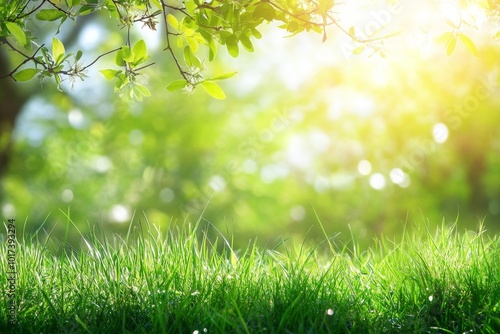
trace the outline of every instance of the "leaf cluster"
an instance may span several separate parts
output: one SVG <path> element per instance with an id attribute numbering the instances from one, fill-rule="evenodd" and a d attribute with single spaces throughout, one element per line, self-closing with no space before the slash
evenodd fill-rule
<path id="1" fill-rule="evenodd" d="M 141 74 L 141 70 L 152 64 L 145 64 L 149 57 L 146 44 L 143 40 L 132 42 L 130 36 L 131 29 L 138 23 L 144 28 L 156 30 L 160 19 L 164 22 L 165 35 L 164 42 L 165 48 L 177 66 L 181 79 L 168 85 L 170 91 L 181 89 L 190 90 L 199 85 L 214 98 L 223 99 L 225 94 L 215 81 L 230 77 L 235 73 L 229 73 L 206 79 L 203 75 L 206 59 L 210 62 L 216 58 L 219 46 L 224 47 L 231 56 L 238 57 L 242 48 L 250 52 L 254 51 L 253 40 L 263 37 L 258 28 L 263 24 L 273 21 L 282 21 L 281 27 L 293 34 L 306 30 L 321 31 L 321 27 L 326 24 L 327 13 L 334 5 L 333 1 L 299 1 L 295 2 L 259 0 L 233 1 L 226 0 L 206 2 L 198 0 L 189 0 L 180 2 L 163 0 L 133 1 L 111 0 L 44 0 L 36 2 L 22 0 L 6 2 L 0 5 L 0 47 L 5 46 L 24 58 L 22 62 L 3 77 L 10 77 L 17 81 L 28 81 L 36 76 L 40 78 L 53 77 L 59 88 L 65 77 L 84 79 L 85 70 L 103 56 L 114 52 L 116 68 L 101 70 L 106 79 L 115 79 L 115 90 L 124 96 L 138 100 L 150 95 L 149 90 L 137 82 L 136 77 Z M 66 53 L 64 45 L 56 36 L 59 32 L 62 24 L 68 20 L 77 21 L 81 16 L 90 15 L 102 11 L 109 19 L 118 21 L 118 28 L 126 33 L 126 44 L 104 53 L 87 65 L 79 62 L 82 57 L 82 51 Z M 29 27 L 29 21 L 48 22 L 58 22 L 58 27 L 50 47 L 37 44 L 38 36 L 33 35 Z"/>
<path id="2" fill-rule="evenodd" d="M 141 70 L 153 64 L 145 62 L 150 58 L 144 40 L 131 41 L 131 30 L 142 24 L 142 28 L 156 30 L 160 21 L 164 30 L 163 47 L 176 65 L 180 78 L 166 86 L 169 91 L 181 90 L 190 91 L 199 85 L 214 98 L 223 99 L 225 94 L 215 81 L 233 75 L 224 74 L 215 78 L 204 77 L 206 62 L 213 62 L 222 47 L 233 57 L 238 57 L 242 49 L 253 53 L 255 39 L 262 38 L 261 27 L 270 22 L 277 22 L 279 27 L 287 31 L 291 36 L 306 31 L 323 32 L 323 42 L 327 39 L 326 26 L 333 26 L 351 38 L 359 46 L 352 51 L 357 55 L 368 47 L 383 56 L 383 37 L 363 36 L 353 27 L 345 30 L 336 16 L 339 4 L 331 0 L 244 0 L 240 1 L 224 0 L 203 1 L 199 0 L 44 0 L 38 1 L 19 0 L 3 2 L 0 6 L 0 47 L 6 47 L 21 56 L 24 60 L 8 73 L 0 76 L 26 82 L 38 75 L 41 79 L 52 76 L 60 89 L 63 78 L 85 79 L 85 70 L 106 54 L 115 53 L 116 68 L 105 69 L 101 71 L 106 78 L 115 80 L 115 90 L 123 96 L 135 100 L 150 96 L 149 90 L 135 79 L 143 74 Z M 56 37 L 63 23 L 69 20 L 75 22 L 83 16 L 98 14 L 117 22 L 117 31 L 125 35 L 126 43 L 104 53 L 88 64 L 81 63 L 82 51 L 66 53 L 63 43 Z M 471 54 L 477 56 L 477 49 L 471 38 L 464 33 L 464 28 L 474 25 L 461 16 L 459 22 L 449 22 L 453 30 L 440 35 L 436 41 L 445 45 L 448 54 L 452 53 L 459 39 Z M 29 21 L 48 22 L 58 22 L 58 29 L 53 32 L 52 53 L 46 46 L 38 44 L 38 36 L 34 35 L 29 27 Z M 477 0 L 477 5 L 494 21 L 500 17 L 498 5 L 494 1 Z"/>

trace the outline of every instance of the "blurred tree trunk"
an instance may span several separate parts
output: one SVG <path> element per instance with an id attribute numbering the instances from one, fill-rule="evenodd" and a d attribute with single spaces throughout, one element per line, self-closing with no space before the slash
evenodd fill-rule
<path id="1" fill-rule="evenodd" d="M 8 167 L 12 144 L 12 134 L 17 117 L 20 113 L 23 106 L 29 98 L 30 94 L 21 94 L 20 90 L 16 87 L 17 83 L 10 78 L 0 79 L 0 180 L 2 179 Z M 78 19 L 75 25 L 61 38 L 66 47 L 71 47 L 76 42 L 78 37 L 84 26 L 92 20 L 91 15 L 87 15 Z M 0 47 L 0 75 L 4 75 L 10 73 L 14 67 L 10 64 L 8 55 L 5 47 Z"/>
<path id="2" fill-rule="evenodd" d="M 10 78 L 0 79 L 0 178 L 2 178 L 7 169 L 12 145 L 12 134 L 16 119 L 20 112 L 22 107 L 26 100 L 15 87 L 16 83 Z M 8 73 L 12 70 L 9 63 L 5 48 L 0 48 L 0 74 L 4 75 Z"/>

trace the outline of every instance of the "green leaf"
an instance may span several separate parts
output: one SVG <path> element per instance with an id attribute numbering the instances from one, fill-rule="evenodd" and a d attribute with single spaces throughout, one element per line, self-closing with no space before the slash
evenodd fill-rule
<path id="1" fill-rule="evenodd" d="M 159 0 L 151 0 L 151 3 L 157 7 L 158 9 L 162 9 L 162 6 Z"/>
<path id="2" fill-rule="evenodd" d="M 72 7 L 80 5 L 81 1 L 82 0 L 66 0 L 66 3 L 68 7 Z"/>
<path id="3" fill-rule="evenodd" d="M 186 40 L 187 43 L 191 49 L 193 53 L 197 53 L 196 52 L 198 49 L 198 43 L 196 39 L 197 38 L 191 37 L 187 37 Z"/>
<path id="4" fill-rule="evenodd" d="M 136 66 L 146 61 L 149 57 L 147 53 L 147 49 L 146 44 L 144 40 L 140 40 L 134 45 L 132 49 L 133 61 L 133 65 Z"/>
<path id="5" fill-rule="evenodd" d="M 298 22 L 294 21 L 290 21 L 286 26 L 287 31 L 291 33 L 293 33 L 297 32 L 300 28 L 300 24 Z"/>
<path id="6" fill-rule="evenodd" d="M 182 48 L 184 45 L 184 38 L 180 36 L 177 39 L 176 44 L 178 48 Z"/>
<path id="7" fill-rule="evenodd" d="M 221 87 L 217 84 L 213 82 L 209 81 L 202 81 L 201 84 L 204 90 L 211 96 L 216 99 L 223 100 L 227 97 Z"/>
<path id="8" fill-rule="evenodd" d="M 122 72 L 121 70 L 105 69 L 100 71 L 105 77 L 107 80 L 111 80 L 117 76 L 118 74 Z"/>
<path id="9" fill-rule="evenodd" d="M 354 55 L 358 55 L 362 53 L 365 49 L 365 45 L 361 45 L 352 50 L 352 52 Z"/>
<path id="10" fill-rule="evenodd" d="M 133 62 L 134 60 L 134 55 L 130 48 L 129 47 L 125 45 L 126 46 L 122 46 L 121 50 L 122 58 L 125 62 Z"/>
<path id="11" fill-rule="evenodd" d="M 188 28 L 184 26 L 182 26 L 181 31 L 182 31 L 182 35 L 186 37 L 190 37 L 194 35 L 195 34 L 195 30 Z"/>
<path id="12" fill-rule="evenodd" d="M 36 14 L 36 18 L 39 20 L 46 21 L 53 21 L 57 20 L 66 16 L 66 14 L 56 9 L 42 9 Z"/>
<path id="13" fill-rule="evenodd" d="M 63 61 L 65 53 L 65 49 L 63 43 L 55 37 L 52 40 L 52 55 L 56 65 L 60 64 Z"/>
<path id="14" fill-rule="evenodd" d="M 133 53 L 136 60 L 144 58 L 147 54 L 147 52 L 146 43 L 141 38 L 133 47 Z"/>
<path id="15" fill-rule="evenodd" d="M 237 58 L 239 54 L 239 51 L 238 42 L 235 36 L 233 34 L 226 39 L 226 45 L 228 52 L 232 57 Z"/>
<path id="16" fill-rule="evenodd" d="M 351 26 L 349 29 L 349 34 L 351 37 L 355 37 L 356 36 L 355 33 L 355 26 Z"/>
<path id="17" fill-rule="evenodd" d="M 114 58 L 116 66 L 125 66 L 124 60 L 123 57 L 123 53 L 121 49 L 115 53 L 115 58 Z"/>
<path id="18" fill-rule="evenodd" d="M 262 35 L 257 29 L 253 28 L 251 29 L 253 36 L 257 39 L 261 39 L 262 37 Z"/>
<path id="19" fill-rule="evenodd" d="M 334 0 L 319 0 L 318 12 L 324 16 L 325 18 L 328 12 L 334 5 Z"/>
<path id="20" fill-rule="evenodd" d="M 54 73 L 55 82 L 56 80 L 57 89 L 60 91 L 62 91 L 61 84 L 61 79 L 60 75 L 56 73 L 55 75 Z"/>
<path id="21" fill-rule="evenodd" d="M 173 15 L 169 13 L 167 16 L 167 20 L 168 24 L 178 31 L 180 25 L 177 19 Z"/>
<path id="22" fill-rule="evenodd" d="M 83 54 L 84 53 L 80 50 L 78 50 L 75 56 L 75 60 L 78 61 L 80 60 Z"/>
<path id="23" fill-rule="evenodd" d="M 193 67 L 193 66 L 201 69 L 202 67 L 200 60 L 194 55 L 189 46 L 186 46 L 184 49 L 184 59 L 186 63 L 189 67 Z"/>
<path id="24" fill-rule="evenodd" d="M 78 14 L 78 15 L 83 16 L 87 15 L 95 11 L 95 7 L 93 6 L 83 6 L 79 9 Z"/>
<path id="25" fill-rule="evenodd" d="M 148 88 L 142 85 L 136 84 L 134 88 L 137 92 L 139 92 L 142 96 L 149 97 L 151 96 L 151 94 Z"/>
<path id="26" fill-rule="evenodd" d="M 213 61 L 215 59 L 217 52 L 217 45 L 214 39 L 210 39 L 209 42 L 209 61 Z"/>
<path id="27" fill-rule="evenodd" d="M 253 15 L 254 19 L 264 19 L 268 21 L 272 21 L 275 17 L 276 16 L 276 12 L 272 5 L 266 2 L 260 2 L 255 8 L 253 12 Z"/>
<path id="28" fill-rule="evenodd" d="M 116 81 L 115 88 L 115 92 L 117 92 L 119 91 L 129 83 L 129 80 L 127 75 L 121 71 L 118 73 L 116 75 L 117 80 Z"/>
<path id="29" fill-rule="evenodd" d="M 455 37 L 451 39 L 447 45 L 447 54 L 448 56 L 452 54 L 454 50 L 456 45 L 457 40 Z"/>
<path id="30" fill-rule="evenodd" d="M 23 45 L 23 46 L 27 44 L 27 39 L 25 34 L 22 28 L 18 25 L 14 23 L 10 22 L 6 22 L 6 26 L 9 31 L 17 41 L 19 44 Z"/>
<path id="31" fill-rule="evenodd" d="M 213 77 L 207 80 L 213 81 L 220 80 L 222 80 L 227 79 L 233 77 L 238 72 L 229 72 L 231 73 L 227 73 Z"/>
<path id="32" fill-rule="evenodd" d="M 254 52 L 254 48 L 252 43 L 248 37 L 244 34 L 243 34 L 241 35 L 240 36 L 240 41 L 243 46 L 246 50 L 250 52 Z"/>
<path id="33" fill-rule="evenodd" d="M 435 38 L 435 42 L 439 44 L 445 44 L 448 56 L 451 55 L 455 48 L 457 39 L 456 35 L 452 32 L 447 32 Z"/>
<path id="34" fill-rule="evenodd" d="M 454 39 L 454 35 L 453 32 L 447 32 L 441 35 L 436 38 L 435 37 L 435 42 L 439 44 L 448 44 L 451 39 Z"/>
<path id="35" fill-rule="evenodd" d="M 474 43 L 469 37 L 462 33 L 461 34 L 460 32 L 459 37 L 461 41 L 469 52 L 470 53 L 476 57 L 478 56 L 478 52 L 477 48 Z"/>
<path id="36" fill-rule="evenodd" d="M 33 78 L 36 74 L 40 72 L 40 70 L 36 69 L 24 69 L 14 74 L 14 79 L 17 81 L 27 81 Z"/>
<path id="37" fill-rule="evenodd" d="M 185 80 L 177 80 L 172 82 L 167 86 L 167 90 L 171 91 L 172 92 L 185 88 L 187 85 L 188 87 L 188 82 Z"/>

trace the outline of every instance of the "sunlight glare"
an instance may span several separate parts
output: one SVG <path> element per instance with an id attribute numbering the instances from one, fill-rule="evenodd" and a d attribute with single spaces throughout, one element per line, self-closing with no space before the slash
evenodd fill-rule
<path id="1" fill-rule="evenodd" d="M 460 10 L 456 3 L 450 2 L 452 1 L 449 1 L 445 2 L 440 2 L 439 5 L 439 9 L 442 15 L 451 21 L 457 26 L 459 25 L 461 19 L 461 15 Z"/>
<path id="2" fill-rule="evenodd" d="M 335 120 L 345 115 L 352 114 L 362 117 L 367 117 L 373 115 L 376 109 L 376 104 L 374 100 L 371 96 L 349 89 L 339 88 L 331 91 L 328 98 L 330 101 L 328 109 L 328 115 L 330 119 Z M 381 79 L 379 84 L 383 84 Z"/>
<path id="3" fill-rule="evenodd" d="M 465 9 L 463 12 L 464 17 L 465 16 L 464 20 L 471 23 L 478 29 L 486 22 L 487 22 L 487 16 L 485 10 L 481 9 L 479 5 L 477 4 L 469 4 Z"/>

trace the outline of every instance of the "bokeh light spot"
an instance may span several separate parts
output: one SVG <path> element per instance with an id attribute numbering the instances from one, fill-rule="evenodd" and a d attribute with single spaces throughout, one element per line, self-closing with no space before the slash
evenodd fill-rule
<path id="1" fill-rule="evenodd" d="M 132 145 L 136 145 L 136 146 L 140 145 L 144 141 L 144 137 L 143 132 L 137 129 L 133 129 L 129 134 L 129 141 Z"/>
<path id="2" fill-rule="evenodd" d="M 108 157 L 104 156 L 96 156 L 93 160 L 92 164 L 92 168 L 96 171 L 100 173 L 105 173 L 109 171 L 112 167 L 112 163 L 110 159 Z"/>
<path id="3" fill-rule="evenodd" d="M 433 132 L 432 130 L 434 141 L 439 144 L 445 143 L 448 138 L 449 134 L 449 132 L 448 128 L 445 124 L 441 123 L 436 123 L 433 127 Z"/>
<path id="4" fill-rule="evenodd" d="M 175 194 L 173 190 L 169 188 L 165 188 L 160 191 L 160 197 L 163 202 L 168 203 L 172 202 L 175 197 Z"/>
<path id="5" fill-rule="evenodd" d="M 410 179 L 409 175 L 404 172 L 401 168 L 393 168 L 390 172 L 389 176 L 392 182 L 404 188 L 408 187 L 410 184 Z"/>
<path id="6" fill-rule="evenodd" d="M 306 211 L 304 207 L 300 205 L 299 205 L 292 207 L 290 210 L 290 218 L 294 221 L 299 222 L 297 221 L 302 221 L 305 217 L 306 215 Z"/>
<path id="7" fill-rule="evenodd" d="M 219 175 L 215 175 L 210 179 L 209 184 L 212 189 L 217 192 L 219 192 L 223 191 L 226 187 L 226 183 L 225 179 L 221 176 Z"/>
<path id="8" fill-rule="evenodd" d="M 74 199 L 74 195 L 72 190 L 70 189 L 66 189 L 62 191 L 61 196 L 62 201 L 66 202 L 66 203 L 70 202 Z"/>
<path id="9" fill-rule="evenodd" d="M 384 189 L 386 185 L 386 181 L 385 177 L 381 174 L 379 173 L 375 173 L 370 176 L 370 180 L 369 181 L 371 187 L 376 190 L 380 190 Z"/>
<path id="10" fill-rule="evenodd" d="M 367 160 L 361 160 L 358 164 L 358 171 L 361 175 L 365 176 L 370 174 L 372 170 L 372 166 L 370 162 Z"/>
<path id="11" fill-rule="evenodd" d="M 71 126 L 76 129 L 82 129 L 85 124 L 85 119 L 83 113 L 78 109 L 72 109 L 68 114 L 68 121 Z"/>
<path id="12" fill-rule="evenodd" d="M 131 216 L 130 209 L 124 205 L 118 204 L 116 205 L 115 205 L 111 208 L 110 215 L 113 221 L 119 223 L 123 223 L 127 222 L 130 218 Z"/>

